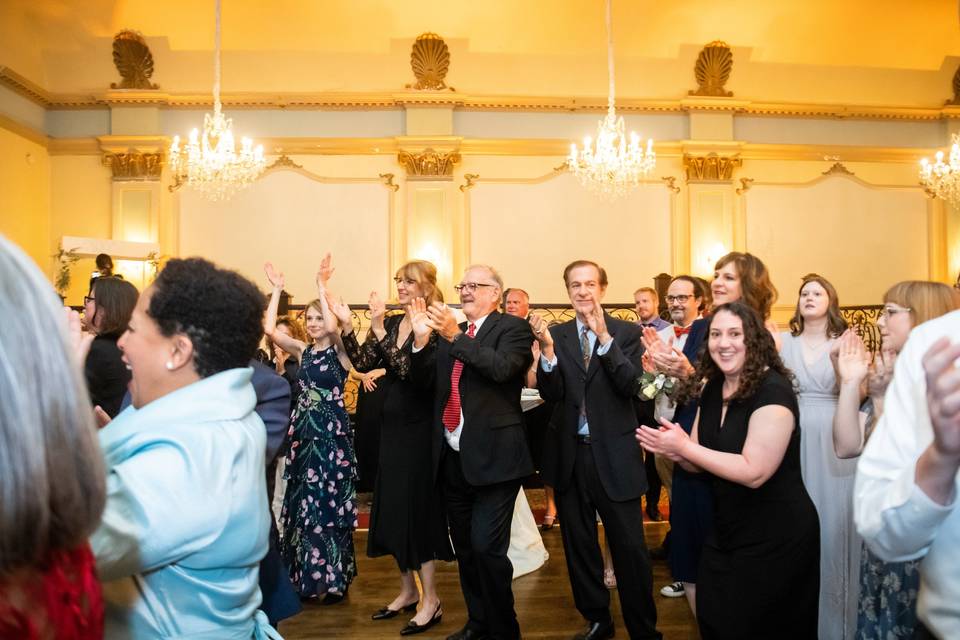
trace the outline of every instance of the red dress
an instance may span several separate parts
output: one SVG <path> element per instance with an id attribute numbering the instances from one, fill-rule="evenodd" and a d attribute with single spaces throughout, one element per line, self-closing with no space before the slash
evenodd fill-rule
<path id="1" fill-rule="evenodd" d="M 99 640 L 103 637 L 104 611 L 100 584 L 96 576 L 95 561 L 87 543 L 73 549 L 53 551 L 44 566 L 33 569 L 22 569 L 0 579 L 0 638 L 14 638 L 26 640 Z"/>

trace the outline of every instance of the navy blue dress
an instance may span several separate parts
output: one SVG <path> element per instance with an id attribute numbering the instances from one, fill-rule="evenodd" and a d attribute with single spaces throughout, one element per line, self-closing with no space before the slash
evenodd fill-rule
<path id="1" fill-rule="evenodd" d="M 343 594 L 357 573 L 353 537 L 357 524 L 357 510 L 355 486 L 356 470 L 352 428 L 343 400 L 344 383 L 347 375 L 333 347 L 321 350 L 311 346 L 303 354 L 298 376 L 300 390 L 290 429 L 291 442 L 286 457 L 287 486 L 281 514 L 282 527 L 281 554 L 290 571 L 291 580 L 303 598 L 327 594 Z"/>
<path id="2" fill-rule="evenodd" d="M 674 580 L 696 583 L 701 551 L 707 536 L 712 529 L 714 514 L 714 501 L 709 474 L 687 472 L 679 464 L 674 465 L 672 495 L 670 510 L 670 541 L 668 561 Z M 693 365 L 697 366 L 706 337 L 709 320 L 699 319 L 693 323 L 683 350 L 684 354 Z M 673 419 L 690 435 L 697 414 L 698 402 L 693 400 L 677 408 Z"/>

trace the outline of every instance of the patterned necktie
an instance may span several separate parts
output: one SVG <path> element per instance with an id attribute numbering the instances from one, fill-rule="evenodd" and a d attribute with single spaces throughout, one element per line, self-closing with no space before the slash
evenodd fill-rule
<path id="1" fill-rule="evenodd" d="M 580 342 L 583 360 L 584 368 L 588 370 L 591 357 L 591 353 L 590 342 L 588 334 L 589 329 L 587 327 L 583 327 L 582 329 Z"/>
<path id="2" fill-rule="evenodd" d="M 461 401 L 459 387 L 459 382 L 462 374 L 463 366 L 463 362 L 455 358 L 451 373 L 450 388 L 450 393 L 442 415 L 442 422 L 448 432 L 453 433 L 459 424 L 461 412 Z M 471 338 L 475 337 L 475 324 L 471 322 L 468 326 L 467 336 Z"/>

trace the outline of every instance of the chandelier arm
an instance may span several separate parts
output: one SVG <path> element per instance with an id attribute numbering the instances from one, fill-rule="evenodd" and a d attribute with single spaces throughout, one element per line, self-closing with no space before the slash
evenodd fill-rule
<path id="1" fill-rule="evenodd" d="M 608 73 L 609 81 L 608 112 L 612 115 L 615 109 L 615 86 L 614 63 L 614 47 L 612 27 L 612 0 L 606 0 L 606 27 L 608 38 Z"/>
<path id="2" fill-rule="evenodd" d="M 214 109 L 216 114 L 221 112 L 220 88 L 221 78 L 221 0 L 215 0 L 215 36 L 214 59 L 214 82 L 213 87 Z"/>

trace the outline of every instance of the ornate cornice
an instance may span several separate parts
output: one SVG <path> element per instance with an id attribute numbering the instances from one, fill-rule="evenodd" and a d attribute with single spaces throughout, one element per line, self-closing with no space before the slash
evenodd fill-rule
<path id="1" fill-rule="evenodd" d="M 687 182 L 693 182 L 708 181 L 712 182 L 721 181 L 731 181 L 734 169 L 742 166 L 742 160 L 738 155 L 732 156 L 722 156 L 715 153 L 697 156 L 689 154 L 683 154 L 683 164 L 686 175 Z"/>
<path id="2" fill-rule="evenodd" d="M 468 111 L 580 112 L 601 113 L 607 109 L 605 97 L 513 96 L 490 94 L 466 95 L 447 92 L 424 92 L 411 90 L 399 92 L 244 93 L 223 94 L 222 102 L 225 108 L 338 110 L 401 109 L 407 106 L 444 106 Z M 931 107 L 877 106 L 834 104 L 778 103 L 727 98 L 689 96 L 681 99 L 659 100 L 621 98 L 617 102 L 618 112 L 656 114 L 701 111 L 730 112 L 743 115 L 818 118 L 925 121 L 960 118 L 960 106 L 950 105 Z M 7 67 L 0 66 L 0 84 L 46 109 L 104 109 L 113 106 L 153 106 L 171 108 L 208 109 L 213 106 L 210 94 L 175 94 L 159 91 L 106 91 L 87 94 L 71 94 L 50 92 Z"/>

